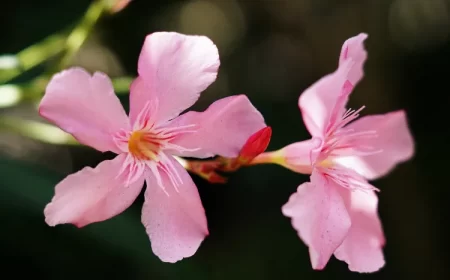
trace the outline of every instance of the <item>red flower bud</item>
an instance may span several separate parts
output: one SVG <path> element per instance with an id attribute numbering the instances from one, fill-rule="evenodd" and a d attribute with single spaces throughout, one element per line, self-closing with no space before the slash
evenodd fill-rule
<path id="1" fill-rule="evenodd" d="M 272 131 L 271 127 L 267 126 L 252 135 L 243 146 L 237 159 L 238 163 L 242 165 L 250 162 L 257 156 L 262 153 L 266 150 L 271 139 Z"/>

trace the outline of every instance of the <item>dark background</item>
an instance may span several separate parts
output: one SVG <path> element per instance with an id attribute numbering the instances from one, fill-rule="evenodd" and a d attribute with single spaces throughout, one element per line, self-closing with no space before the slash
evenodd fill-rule
<path id="1" fill-rule="evenodd" d="M 401 165 L 385 178 L 375 181 L 374 185 L 381 189 L 379 210 L 387 238 L 385 253 L 387 264 L 380 272 L 373 274 L 350 273 L 345 263 L 332 259 L 324 271 L 318 272 L 311 269 L 307 250 L 280 209 L 301 182 L 305 182 L 308 178 L 276 166 L 258 166 L 239 170 L 226 185 L 211 185 L 194 175 L 206 211 L 211 233 L 194 256 L 174 264 L 162 263 L 152 252 L 144 229 L 140 222 L 141 196 L 132 207 L 118 217 L 80 229 L 68 224 L 51 228 L 44 223 L 43 208 L 52 197 L 54 185 L 65 176 L 87 165 L 93 166 L 112 155 L 100 153 L 85 147 L 49 145 L 6 131 L 0 130 L 0 279 L 16 279 L 28 277 L 35 279 L 262 279 L 449 279 L 449 231 L 447 227 L 450 190 L 449 181 L 449 138 L 450 0 L 200 0 L 194 1 L 134 0 L 127 8 L 115 15 L 102 18 L 87 42 L 76 56 L 74 63 L 92 71 L 101 70 L 113 76 L 136 75 L 136 63 L 145 35 L 155 31 L 171 30 L 185 33 L 208 35 L 219 47 L 222 65 L 217 82 L 206 91 L 194 108 L 201 111 L 218 98 L 234 94 L 246 93 L 274 130 L 269 150 L 277 149 L 287 144 L 308 138 L 297 105 L 298 96 L 308 85 L 336 68 L 341 45 L 348 38 L 362 32 L 370 34 L 366 44 L 369 53 L 365 77 L 352 94 L 350 107 L 367 106 L 363 114 L 382 113 L 403 108 L 407 111 L 411 129 L 416 142 L 416 154 L 412 161 Z M 0 53 L 15 53 L 53 33 L 69 27 L 83 15 L 90 2 L 86 0 L 14 0 L 0 3 Z M 33 106 L 25 103 L 13 108 L 0 108 L 0 117 L 5 115 L 38 119 Z M 39 68 L 17 80 L 23 82 L 40 72 Z M 128 107 L 127 96 L 123 96 L 124 105 Z"/>

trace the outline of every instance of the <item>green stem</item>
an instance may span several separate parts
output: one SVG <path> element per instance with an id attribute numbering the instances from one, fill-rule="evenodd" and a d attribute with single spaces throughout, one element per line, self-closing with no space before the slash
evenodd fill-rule
<path id="1" fill-rule="evenodd" d="M 42 41 L 23 50 L 14 56 L 17 62 L 17 64 L 14 68 L 10 68 L 5 70 L 0 70 L 0 84 L 6 83 L 14 78 L 38 65 L 50 58 L 54 56 L 63 51 L 64 43 L 66 39 L 66 32 L 60 32 L 62 33 L 55 34 L 48 37 Z"/>
<path id="2" fill-rule="evenodd" d="M 130 86 L 132 82 L 135 79 L 132 77 L 125 76 L 123 77 L 113 78 L 112 81 L 115 91 L 118 95 L 121 95 L 129 93 Z"/>
<path id="3" fill-rule="evenodd" d="M 271 152 L 265 152 L 257 156 L 250 162 L 246 164 L 248 166 L 262 164 L 281 164 L 283 162 L 282 157 L 282 156 L 280 153 L 280 151 L 273 151 Z"/>
<path id="4" fill-rule="evenodd" d="M 29 82 L 21 84 L 10 84 L 0 85 L 0 95 L 14 95 L 12 102 L 8 103 L 2 103 L 2 97 L 8 99 L 8 96 L 0 96 L 0 108 L 6 107 L 10 107 L 15 105 L 22 101 L 30 101 L 32 102 L 40 100 L 51 77 L 52 76 L 44 74 L 37 77 Z M 125 76 L 112 79 L 112 83 L 114 87 L 115 92 L 119 95 L 123 95 L 129 92 L 130 85 L 134 78 L 132 77 Z"/>
<path id="5" fill-rule="evenodd" d="M 0 121 L 0 129 L 14 132 L 20 134 L 29 138 L 52 144 L 60 144 L 79 145 L 77 141 L 69 134 L 52 125 L 47 124 L 35 121 L 27 120 L 23 120 L 18 118 L 1 116 Z"/>
<path id="6" fill-rule="evenodd" d="M 105 3 L 107 1 L 101 0 L 95 0 L 89 7 L 87 11 L 76 27 L 72 31 L 68 37 L 65 43 L 65 53 L 61 60 L 59 64 L 59 68 L 62 69 L 66 67 L 69 64 L 73 57 L 83 44 L 92 30 L 95 25 L 108 7 Z"/>
<path id="7" fill-rule="evenodd" d="M 95 0 L 89 7 L 85 14 L 76 27 L 72 30 L 67 37 L 67 30 L 50 36 L 38 43 L 28 47 L 12 57 L 16 60 L 16 65 L 11 68 L 0 70 L 0 85 L 8 82 L 52 57 L 64 51 L 65 52 L 56 70 L 58 71 L 66 67 L 76 53 L 85 41 L 89 34 L 104 12 L 108 7 L 104 0 Z"/>

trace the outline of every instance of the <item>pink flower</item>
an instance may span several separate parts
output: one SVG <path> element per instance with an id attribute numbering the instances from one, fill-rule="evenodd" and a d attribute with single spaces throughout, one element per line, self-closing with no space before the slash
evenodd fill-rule
<path id="1" fill-rule="evenodd" d="M 175 159 L 173 155 L 204 158 L 216 155 L 236 157 L 249 136 L 266 126 L 262 116 L 243 95 L 227 97 L 214 103 L 204 112 L 189 112 L 178 116 L 182 111 L 194 104 L 201 94 L 216 78 L 220 62 L 217 48 L 207 37 L 160 32 L 148 35 L 139 58 L 138 69 L 139 76 L 133 83 L 130 90 L 130 113 L 128 117 L 115 94 L 110 80 L 105 74 L 99 73 L 92 75 L 79 68 L 73 68 L 55 75 L 49 83 L 39 109 L 41 115 L 72 135 L 82 143 L 103 152 L 110 151 L 119 155 L 113 159 L 101 162 L 95 169 L 87 167 L 76 173 L 68 176 L 56 186 L 55 195 L 44 211 L 47 223 L 52 226 L 69 222 L 79 227 L 108 219 L 122 212 L 131 205 L 140 192 L 145 181 L 147 185 L 142 215 L 142 221 L 150 238 L 153 251 L 162 261 L 174 262 L 193 255 L 208 234 L 207 221 L 197 189 L 187 172 Z"/>
<path id="2" fill-rule="evenodd" d="M 348 98 L 353 88 L 363 77 L 363 65 L 367 56 L 363 43 L 367 35 L 361 34 L 346 41 L 342 47 L 338 70 L 315 83 L 300 96 L 299 105 L 306 127 L 312 135 L 312 139 L 289 145 L 278 151 L 266 154 L 254 160 L 262 162 L 265 158 L 272 157 L 272 161 L 298 172 L 311 175 L 311 182 L 301 184 L 282 209 L 283 214 L 292 218 L 292 225 L 309 248 L 311 262 L 314 269 L 323 269 L 332 255 L 347 263 L 351 271 L 366 272 L 375 272 L 385 265 L 382 249 L 385 243 L 382 227 L 377 212 L 378 200 L 373 187 L 366 180 L 378 178 L 388 173 L 399 163 L 410 159 L 413 154 L 413 140 L 408 129 L 405 113 L 401 111 L 381 115 L 367 116 L 355 121 L 363 108 L 356 110 L 345 109 Z"/>

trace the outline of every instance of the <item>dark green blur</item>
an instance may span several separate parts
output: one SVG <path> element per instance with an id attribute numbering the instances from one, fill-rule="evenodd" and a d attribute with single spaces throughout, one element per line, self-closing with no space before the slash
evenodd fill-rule
<path id="1" fill-rule="evenodd" d="M 135 0 L 119 14 L 103 17 L 75 63 L 89 69 L 106 71 L 113 76 L 136 76 L 136 64 L 145 35 L 155 31 L 171 30 L 188 33 L 205 33 L 218 43 L 222 64 L 218 81 L 206 91 L 194 109 L 203 110 L 214 100 L 228 95 L 245 93 L 265 117 L 267 123 L 274 129 L 269 151 L 308 137 L 297 106 L 298 95 L 313 82 L 336 68 L 340 47 L 346 39 L 361 32 L 368 32 L 367 48 L 369 53 L 365 79 L 356 87 L 349 104 L 354 107 L 367 106 L 362 115 L 406 109 L 411 129 L 417 144 L 415 158 L 374 183 L 380 190 L 380 212 L 387 239 L 385 251 L 387 265 L 379 273 L 364 275 L 349 272 L 345 264 L 333 258 L 323 272 L 311 270 L 307 248 L 299 239 L 280 209 L 299 185 L 309 179 L 276 166 L 257 166 L 240 170 L 231 176 L 227 185 L 211 185 L 194 175 L 208 218 L 210 233 L 195 256 L 175 264 L 162 263 L 152 254 L 149 241 L 140 222 L 140 210 L 143 200 L 142 194 L 132 207 L 118 217 L 80 229 L 67 224 L 51 228 L 44 223 L 43 208 L 52 198 L 54 185 L 65 176 L 87 165 L 93 166 L 112 155 L 99 153 L 88 148 L 45 144 L 0 130 L 0 267 L 1 279 L 136 279 L 167 280 L 194 279 L 198 280 L 367 279 L 446 279 L 450 276 L 449 215 L 450 182 L 448 173 L 450 133 L 448 129 L 450 98 L 450 0 L 203 0 L 219 9 L 208 10 L 208 4 L 182 8 L 188 1 L 156 0 Z M 91 1 L 84 0 L 14 0 L 0 3 L 0 53 L 15 53 L 73 24 L 82 16 Z M 0 115 L 29 116 L 31 107 L 25 104 L 15 108 L 0 108 Z M 42 68 L 38 67 L 15 81 L 24 82 L 41 73 Z M 107 57 L 102 49 L 94 49 L 99 42 L 111 52 Z M 127 96 L 122 96 L 124 105 L 128 106 Z M 207 27 L 211 20 L 219 25 Z M 205 11 L 220 11 L 212 15 Z"/>

